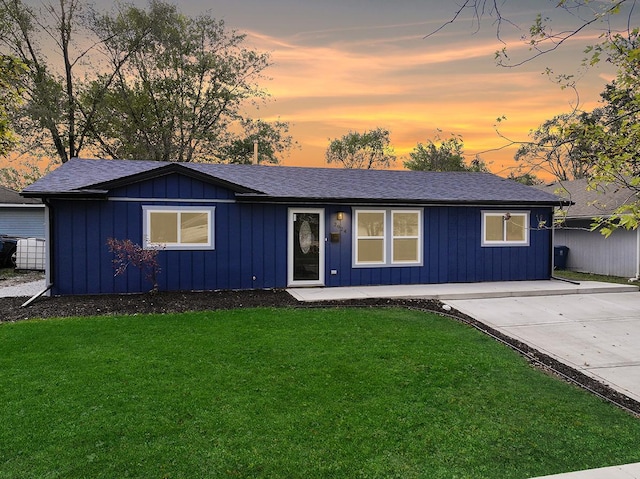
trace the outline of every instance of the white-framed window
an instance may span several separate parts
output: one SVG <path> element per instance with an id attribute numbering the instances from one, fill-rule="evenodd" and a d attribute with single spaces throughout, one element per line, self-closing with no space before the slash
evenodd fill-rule
<path id="1" fill-rule="evenodd" d="M 482 246 L 529 246 L 529 219 L 530 213 L 527 211 L 482 211 Z"/>
<path id="2" fill-rule="evenodd" d="M 421 216 L 419 210 L 392 210 L 392 263 L 397 264 L 414 264 L 420 262 L 421 226 Z"/>
<path id="3" fill-rule="evenodd" d="M 355 225 L 354 229 L 355 233 L 356 264 L 367 264 L 385 264 L 386 260 L 385 236 L 386 218 L 386 210 L 356 210 L 354 215 L 355 219 Z"/>
<path id="4" fill-rule="evenodd" d="M 391 266 L 422 265 L 422 209 L 361 209 L 354 209 L 352 229 L 354 233 L 353 242 L 354 266 L 358 267 L 375 266 Z"/>
<path id="5" fill-rule="evenodd" d="M 143 206 L 143 243 L 145 248 L 181 249 L 214 249 L 214 207 L 147 206 Z"/>

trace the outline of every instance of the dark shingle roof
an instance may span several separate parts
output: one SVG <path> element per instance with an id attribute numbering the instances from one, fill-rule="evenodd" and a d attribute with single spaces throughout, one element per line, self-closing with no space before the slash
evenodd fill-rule
<path id="1" fill-rule="evenodd" d="M 20 205 L 27 204 L 41 204 L 41 200 L 30 198 L 25 198 L 21 196 L 18 192 L 8 188 L 0 186 L 0 204 Z"/>
<path id="2" fill-rule="evenodd" d="M 567 209 L 567 218 L 591 218 L 605 216 L 609 216 L 619 207 L 627 203 L 632 203 L 638 201 L 638 197 L 635 192 L 627 188 L 615 185 L 600 185 L 595 189 L 590 189 L 586 178 L 577 180 L 565 181 L 550 184 L 543 187 L 541 189 L 575 203 Z"/>
<path id="3" fill-rule="evenodd" d="M 108 189 L 116 185 L 136 181 L 146 176 L 161 175 L 176 171 L 186 174 L 196 175 L 203 179 L 226 184 L 234 190 L 239 198 L 264 198 L 280 201 L 291 199 L 325 201 L 378 201 L 423 203 L 530 204 L 559 205 L 560 199 L 553 194 L 487 173 L 455 172 L 418 172 L 402 170 L 363 170 L 349 169 L 191 163 L 169 163 L 150 161 L 72 159 L 25 189 L 22 194 L 33 197 L 75 195 L 106 194 Z"/>

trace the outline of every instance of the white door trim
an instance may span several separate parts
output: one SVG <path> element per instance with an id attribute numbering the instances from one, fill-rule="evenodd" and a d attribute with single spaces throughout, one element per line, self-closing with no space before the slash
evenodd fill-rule
<path id="1" fill-rule="evenodd" d="M 298 208 L 290 207 L 288 211 L 287 248 L 287 282 L 289 287 L 306 286 L 325 286 L 325 245 L 326 241 L 325 234 L 325 210 L 322 208 Z M 319 230 L 317 242 L 319 252 L 318 279 L 308 280 L 295 280 L 294 277 L 294 250 L 295 252 L 294 223 L 295 215 L 304 213 L 319 214 Z"/>

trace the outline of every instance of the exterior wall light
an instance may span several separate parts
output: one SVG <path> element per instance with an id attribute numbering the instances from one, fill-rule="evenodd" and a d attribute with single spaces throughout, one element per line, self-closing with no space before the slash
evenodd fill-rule
<path id="1" fill-rule="evenodd" d="M 342 221 L 344 217 L 344 212 L 340 211 L 338 211 L 336 217 L 337 220 Z"/>

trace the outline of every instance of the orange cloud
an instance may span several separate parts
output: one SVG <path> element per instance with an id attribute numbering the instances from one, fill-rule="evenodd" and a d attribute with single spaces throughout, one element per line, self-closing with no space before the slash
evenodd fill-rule
<path id="1" fill-rule="evenodd" d="M 396 152 L 401 156 L 406 155 L 418 143 L 434 137 L 438 128 L 443 130 L 442 136 L 446 137 L 451 133 L 462 134 L 468 155 L 482 152 L 487 161 L 495 160 L 492 166 L 499 170 L 512 161 L 515 148 L 500 149 L 507 142 L 495 132 L 496 117 L 504 115 L 509 119 L 500 126 L 501 133 L 514 140 L 525 141 L 529 131 L 556 114 L 568 111 L 580 100 L 587 107 L 594 107 L 605 82 L 601 72 L 588 71 L 582 81 L 579 99 L 570 89 L 562 90 L 541 73 L 540 63 L 512 69 L 495 67 L 492 54 L 503 46 L 494 37 L 473 43 L 449 38 L 447 43 L 436 45 L 424 41 L 421 36 L 402 35 L 379 38 L 358 38 L 352 41 L 331 41 L 330 36 L 323 45 L 309 44 L 308 39 L 327 35 L 328 30 L 301 34 L 287 39 L 253 33 L 249 36 L 259 49 L 271 51 L 273 63 L 269 73 L 273 79 L 265 85 L 275 100 L 259 111 L 266 120 L 278 117 L 292 123 L 292 133 L 301 146 L 286 160 L 286 164 L 324 165 L 324 153 L 330 138 L 337 138 L 352 130 L 360 131 L 381 126 L 389 129 Z M 565 54 L 577 59 L 584 43 L 597 38 L 584 36 L 570 41 Z M 512 42 L 507 46 L 511 52 L 523 50 L 522 42 Z"/>

